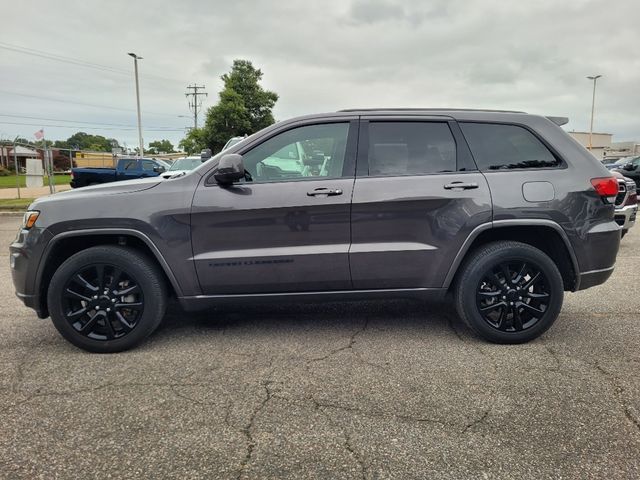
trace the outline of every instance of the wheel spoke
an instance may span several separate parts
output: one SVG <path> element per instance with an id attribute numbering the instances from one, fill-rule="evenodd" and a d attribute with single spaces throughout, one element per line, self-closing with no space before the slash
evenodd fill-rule
<path id="1" fill-rule="evenodd" d="M 483 307 L 480 308 L 480 312 L 485 313 L 491 312 L 492 311 L 499 307 L 505 306 L 507 305 L 503 302 L 498 302 L 500 303 L 496 303 Z"/>
<path id="2" fill-rule="evenodd" d="M 539 280 L 541 276 L 540 272 L 536 272 L 535 275 L 532 276 L 523 287 L 524 290 L 528 290 L 530 288 Z"/>
<path id="3" fill-rule="evenodd" d="M 128 322 L 120 312 L 114 312 L 116 313 L 116 317 L 119 322 L 122 326 L 127 332 L 132 330 L 133 329 L 133 325 Z"/>
<path id="4" fill-rule="evenodd" d="M 545 313 L 543 312 L 545 311 L 536 308 L 526 303 L 521 303 L 521 306 L 530 313 L 536 318 L 538 318 Z"/>
<path id="5" fill-rule="evenodd" d="M 501 295 L 503 293 L 499 291 L 477 291 L 478 295 L 485 297 L 493 298 Z"/>
<path id="6" fill-rule="evenodd" d="M 113 339 L 115 336 L 115 331 L 108 316 L 109 315 L 104 315 L 104 320 L 106 328 L 106 335 L 108 339 Z"/>
<path id="7" fill-rule="evenodd" d="M 540 300 L 549 298 L 550 295 L 548 293 L 544 293 L 524 292 L 524 295 L 532 299 Z"/>
<path id="8" fill-rule="evenodd" d="M 526 262 L 523 262 L 523 263 L 518 273 L 514 279 L 514 283 L 518 284 L 523 278 L 525 274 L 527 266 Z"/>
<path id="9" fill-rule="evenodd" d="M 502 303 L 502 304 L 504 308 L 502 308 L 497 322 L 497 328 L 501 330 L 505 329 L 504 328 L 504 323 L 506 319 L 507 315 L 508 309 L 506 304 Z"/>
<path id="10" fill-rule="evenodd" d="M 67 298 L 75 298 L 86 301 L 86 302 L 90 302 L 92 299 L 70 289 L 71 288 L 66 288 L 64 296 Z"/>
<path id="11" fill-rule="evenodd" d="M 87 334 L 91 332 L 96 323 L 98 318 L 100 315 L 100 313 L 96 313 L 81 327 L 80 332 L 86 335 Z"/>
<path id="12" fill-rule="evenodd" d="M 136 293 L 139 289 L 138 285 L 134 285 L 121 289 L 123 290 L 116 291 L 115 295 L 118 296 L 125 296 L 134 293 Z"/>
<path id="13" fill-rule="evenodd" d="M 98 290 L 100 288 L 98 287 L 93 285 L 84 278 L 81 274 L 78 274 L 73 277 L 74 282 L 75 281 L 86 288 L 94 292 Z"/>
<path id="14" fill-rule="evenodd" d="M 523 324 L 522 319 L 520 315 L 519 308 L 515 307 L 516 308 L 512 308 L 513 316 L 513 326 L 516 331 L 520 331 L 523 330 Z"/>
<path id="15" fill-rule="evenodd" d="M 87 313 L 87 309 L 88 308 L 84 307 L 76 311 L 68 313 L 66 316 L 67 319 L 73 321 Z"/>

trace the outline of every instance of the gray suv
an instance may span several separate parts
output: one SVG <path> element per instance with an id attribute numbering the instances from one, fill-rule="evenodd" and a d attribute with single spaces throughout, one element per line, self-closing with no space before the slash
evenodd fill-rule
<path id="1" fill-rule="evenodd" d="M 536 116 L 518 112 L 455 110 L 352 110 L 302 117 L 274 124 L 217 155 L 185 175 L 164 180 L 152 178 L 89 187 L 40 199 L 31 205 L 9 255 L 17 295 L 43 319 L 49 316 L 60 333 L 77 347 L 96 352 L 116 352 L 135 346 L 161 323 L 169 297 L 175 297 L 187 312 L 223 303 L 274 300 L 410 297 L 437 300 L 451 295 L 459 315 L 477 334 L 494 343 L 522 343 L 538 337 L 552 325 L 561 310 L 564 291 L 576 291 L 603 283 L 613 271 L 620 240 L 620 228 L 614 220 L 614 203 L 619 184 L 603 166 L 559 127 L 567 119 Z"/>

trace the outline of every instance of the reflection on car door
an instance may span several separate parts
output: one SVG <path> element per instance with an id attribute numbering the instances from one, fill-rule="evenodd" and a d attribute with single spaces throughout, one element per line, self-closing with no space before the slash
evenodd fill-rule
<path id="1" fill-rule="evenodd" d="M 350 238 L 350 201 L 353 189 L 358 124 L 355 117 L 346 117 L 332 123 L 312 124 L 291 129 L 285 127 L 257 146 L 251 145 L 242 153 L 247 175 L 246 181 L 227 187 L 222 187 L 205 178 L 197 188 L 192 205 L 192 241 L 196 270 L 204 294 L 263 293 L 349 289 L 351 285 L 348 257 Z M 284 158 L 280 164 L 274 153 L 297 142 L 315 148 L 333 163 L 321 177 L 319 168 L 291 170 L 289 159 Z M 313 159 L 304 157 L 302 163 L 313 163 Z"/>

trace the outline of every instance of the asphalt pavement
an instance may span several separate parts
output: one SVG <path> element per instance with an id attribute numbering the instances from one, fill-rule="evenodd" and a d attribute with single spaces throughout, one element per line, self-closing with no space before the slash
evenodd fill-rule
<path id="1" fill-rule="evenodd" d="M 40 320 L 13 295 L 7 247 L 17 232 L 19 218 L 5 216 L 0 220 L 0 478 L 63 478 L 352 479 L 416 478 L 447 479 L 640 478 L 640 226 L 623 240 L 615 272 L 607 284 L 582 292 L 568 294 L 559 320 L 543 337 L 527 345 L 503 346 L 484 343 L 464 327 L 449 308 L 408 301 L 361 302 L 302 305 L 230 306 L 197 314 L 184 314 L 174 305 L 158 332 L 134 351 L 111 355 L 88 354 L 62 340 L 49 320 Z"/>

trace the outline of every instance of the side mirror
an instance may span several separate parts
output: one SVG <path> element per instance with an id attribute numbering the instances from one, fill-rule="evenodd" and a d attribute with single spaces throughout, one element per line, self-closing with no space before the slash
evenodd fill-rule
<path id="1" fill-rule="evenodd" d="M 628 171 L 632 171 L 634 170 L 634 166 L 633 163 L 628 163 L 624 165 L 623 170 Z"/>
<path id="2" fill-rule="evenodd" d="M 221 157 L 216 171 L 214 175 L 215 180 L 220 184 L 224 185 L 228 185 L 243 179 L 245 175 L 245 171 L 242 156 L 238 154 L 226 154 Z"/>
<path id="3" fill-rule="evenodd" d="M 164 173 L 166 170 L 164 166 L 155 166 L 153 169 L 154 172 L 159 173 Z"/>

